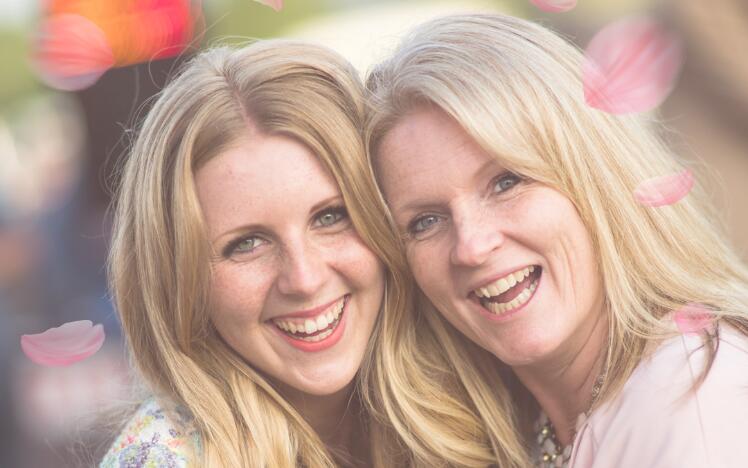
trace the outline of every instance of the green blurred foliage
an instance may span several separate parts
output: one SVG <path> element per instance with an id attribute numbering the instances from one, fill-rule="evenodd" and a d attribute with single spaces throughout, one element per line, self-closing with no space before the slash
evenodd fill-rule
<path id="1" fill-rule="evenodd" d="M 217 0 L 205 3 L 205 35 L 200 46 L 204 46 L 220 42 L 233 44 L 246 42 L 250 38 L 266 38 L 278 36 L 285 27 L 310 16 L 328 11 L 331 7 L 326 0 L 286 0 L 284 9 L 279 13 L 268 7 L 252 0 Z M 32 69 L 30 61 L 31 42 L 35 25 L 28 24 L 25 28 L 4 29 L 0 25 L 0 62 L 4 71 L 0 75 L 0 116 L 12 113 L 16 105 L 35 93 L 42 92 L 45 88 Z"/>
<path id="2" fill-rule="evenodd" d="M 0 29 L 0 66 L 2 70 L 0 74 L 0 115 L 10 112 L 19 101 L 33 93 L 40 91 L 42 87 L 31 68 L 29 60 L 29 46 L 26 33 L 21 30 Z"/>
<path id="3" fill-rule="evenodd" d="M 285 0 L 283 10 L 278 12 L 253 0 L 212 0 L 204 2 L 206 34 L 199 45 L 203 47 L 218 43 L 238 44 L 245 43 L 248 39 L 278 37 L 291 25 L 315 15 L 378 3 L 400 3 L 406 1 L 413 3 L 432 3 L 437 0 Z M 29 54 L 34 25 L 29 23 L 26 28 L 4 29 L 0 25 L 0 62 L 4 71 L 0 75 L 0 116 L 10 113 L 18 102 L 45 89 L 31 68 Z M 511 6 L 512 10 L 525 17 L 548 20 L 582 19 L 586 22 L 597 23 L 602 18 L 610 18 L 644 10 L 651 4 L 653 0 L 580 0 L 576 9 L 559 17 L 540 12 L 526 0 L 495 0 L 496 6 Z"/>
<path id="4" fill-rule="evenodd" d="M 206 39 L 210 44 L 218 41 L 232 43 L 243 43 L 249 38 L 269 38 L 279 36 L 284 28 L 292 24 L 314 15 L 330 11 L 334 6 L 323 0 L 286 0 L 282 12 L 276 12 L 272 9 L 253 0 L 230 0 L 206 5 L 205 11 L 206 21 Z"/>

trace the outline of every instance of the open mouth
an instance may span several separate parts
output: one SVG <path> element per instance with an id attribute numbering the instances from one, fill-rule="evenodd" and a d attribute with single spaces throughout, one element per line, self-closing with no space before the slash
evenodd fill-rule
<path id="1" fill-rule="evenodd" d="M 282 333 L 292 339 L 310 343 L 319 342 L 330 336 L 336 329 L 340 323 L 344 313 L 345 304 L 348 299 L 349 295 L 346 295 L 316 316 L 305 318 L 273 319 L 272 322 Z"/>
<path id="2" fill-rule="evenodd" d="M 473 291 L 482 307 L 492 313 L 498 315 L 506 314 L 522 307 L 531 299 L 538 285 L 542 272 L 542 267 L 533 265 L 514 272 Z"/>

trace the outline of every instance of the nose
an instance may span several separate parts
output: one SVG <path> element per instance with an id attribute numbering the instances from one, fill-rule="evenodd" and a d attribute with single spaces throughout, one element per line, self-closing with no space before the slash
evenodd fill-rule
<path id="1" fill-rule="evenodd" d="M 462 213 L 453 216 L 455 231 L 455 238 L 450 255 L 452 263 L 457 266 L 474 267 L 483 264 L 489 257 L 491 253 L 502 245 L 504 241 L 504 235 L 494 216 L 488 213 L 482 213 L 481 209 L 470 210 L 471 213 Z"/>
<path id="2" fill-rule="evenodd" d="M 302 241 L 298 241 L 286 246 L 277 285 L 280 292 L 285 295 L 307 298 L 315 296 L 328 279 L 329 270 L 326 263 L 323 252 Z"/>

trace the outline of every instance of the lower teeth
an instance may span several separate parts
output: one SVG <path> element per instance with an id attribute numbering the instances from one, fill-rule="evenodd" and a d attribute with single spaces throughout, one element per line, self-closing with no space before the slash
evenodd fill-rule
<path id="1" fill-rule="evenodd" d="M 511 310 L 515 309 L 526 303 L 530 298 L 537 287 L 538 281 L 537 279 L 513 300 L 506 303 L 494 303 L 487 301 L 481 301 L 482 306 L 494 314 L 499 315 Z M 525 294 L 525 291 L 530 291 L 526 298 L 516 302 L 516 299 Z"/>

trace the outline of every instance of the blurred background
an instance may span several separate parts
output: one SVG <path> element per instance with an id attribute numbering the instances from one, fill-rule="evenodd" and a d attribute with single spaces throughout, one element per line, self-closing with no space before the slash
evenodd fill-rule
<path id="1" fill-rule="evenodd" d="M 748 0 L 580 0 L 573 11 L 561 14 L 543 13 L 526 0 L 437 1 L 421 0 L 286 0 L 280 12 L 250 0 L 0 0 L 0 259 L 0 467 L 32 468 L 94 466 L 109 440 L 89 426 L 99 405 L 121 397 L 128 374 L 118 324 L 107 292 L 104 268 L 108 242 L 111 169 L 126 153 L 136 120 L 180 63 L 196 51 L 217 43 L 244 43 L 249 38 L 298 37 L 326 44 L 342 52 L 365 74 L 368 65 L 387 54 L 403 31 L 430 17 L 460 11 L 499 11 L 535 20 L 559 31 L 583 48 L 597 29 L 622 16 L 645 13 L 654 15 L 683 37 L 687 58 L 677 86 L 660 110 L 672 144 L 685 159 L 698 162 L 696 170 L 710 180 L 709 190 L 724 216 L 721 220 L 742 257 L 748 261 L 748 62 L 743 57 L 748 44 Z M 66 322 L 87 319 L 104 325 L 108 340 L 95 356 L 68 367 L 48 368 L 31 363 L 20 351 L 20 335 L 38 333 Z"/>

